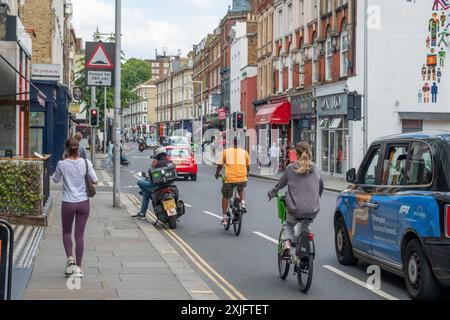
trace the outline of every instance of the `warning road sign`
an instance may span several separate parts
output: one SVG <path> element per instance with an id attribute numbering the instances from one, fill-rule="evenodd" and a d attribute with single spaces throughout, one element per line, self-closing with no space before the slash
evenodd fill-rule
<path id="1" fill-rule="evenodd" d="M 88 61 L 86 65 L 87 68 L 108 69 L 112 69 L 115 67 L 114 66 L 111 59 L 106 51 L 104 44 L 100 42 L 101 43 L 98 43 L 94 51 L 94 52 Z"/>
<path id="2" fill-rule="evenodd" d="M 89 86 L 100 86 L 109 87 L 114 85 L 115 54 L 115 43 L 91 42 L 86 42 L 86 53 L 85 58 L 86 64 L 85 66 L 87 82 Z"/>

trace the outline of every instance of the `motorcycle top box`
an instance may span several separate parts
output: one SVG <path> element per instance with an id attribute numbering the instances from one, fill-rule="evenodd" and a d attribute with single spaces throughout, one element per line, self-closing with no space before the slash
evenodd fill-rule
<path id="1" fill-rule="evenodd" d="M 169 166 L 150 170 L 150 176 L 152 183 L 153 184 L 158 186 L 170 183 L 176 180 L 178 177 L 176 169 L 176 166 L 172 165 Z"/>

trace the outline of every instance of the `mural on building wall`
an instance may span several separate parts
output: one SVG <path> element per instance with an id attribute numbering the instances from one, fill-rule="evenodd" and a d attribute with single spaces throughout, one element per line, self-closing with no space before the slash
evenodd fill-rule
<path id="1" fill-rule="evenodd" d="M 427 51 L 426 64 L 423 65 L 421 71 L 423 85 L 418 94 L 418 103 L 437 103 L 440 90 L 439 85 L 441 82 L 442 76 L 442 72 L 446 65 L 447 51 L 448 51 L 449 43 L 448 37 L 450 36 L 450 0 L 431 0 L 433 4 L 431 16 L 428 22 L 428 33 L 425 39 L 425 44 Z"/>

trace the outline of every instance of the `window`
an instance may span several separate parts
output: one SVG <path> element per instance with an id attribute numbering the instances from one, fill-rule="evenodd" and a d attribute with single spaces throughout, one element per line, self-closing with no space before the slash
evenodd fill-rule
<path id="1" fill-rule="evenodd" d="M 419 132 L 423 131 L 423 121 L 421 120 L 403 120 L 402 123 L 402 132 L 404 133 L 408 133 Z"/>
<path id="2" fill-rule="evenodd" d="M 286 33 L 292 32 L 293 20 L 293 12 L 292 7 L 293 9 L 292 3 L 288 5 L 288 24 L 287 28 Z"/>
<path id="3" fill-rule="evenodd" d="M 387 157 L 384 161 L 383 168 L 383 177 L 382 184 L 389 186 L 400 186 L 406 184 L 406 174 L 405 170 L 408 157 L 408 145 L 389 145 L 388 148 L 388 152 Z"/>
<path id="4" fill-rule="evenodd" d="M 143 104 L 143 111 L 146 112 L 147 112 L 148 108 L 148 104 L 149 103 L 145 102 Z"/>
<path id="5" fill-rule="evenodd" d="M 317 50 L 318 50 L 317 40 L 315 39 L 314 38 L 312 49 L 312 61 L 312 82 L 314 83 L 318 82 L 318 54 Z"/>
<path id="6" fill-rule="evenodd" d="M 348 60 L 349 54 L 348 56 L 349 48 L 349 36 L 347 30 L 347 25 L 345 21 L 343 24 L 341 36 L 340 40 L 341 42 L 341 50 L 340 55 L 341 53 L 341 59 L 340 73 L 341 77 L 348 76 L 349 58 Z"/>
<path id="7" fill-rule="evenodd" d="M 279 10 L 278 13 L 278 32 L 277 36 L 280 37 L 282 37 L 283 31 L 283 23 L 282 14 L 282 10 Z"/>
<path id="8" fill-rule="evenodd" d="M 410 156 L 410 160 L 408 164 L 407 177 L 407 185 L 428 185 L 432 183 L 433 179 L 433 172 L 432 155 L 429 146 L 424 143 L 420 142 L 413 142 Z"/>
<path id="9" fill-rule="evenodd" d="M 372 153 L 367 165 L 364 171 L 362 184 L 367 185 L 376 185 L 377 179 L 378 165 L 380 157 L 381 151 L 380 146 L 376 146 L 372 151 Z"/>
<path id="10" fill-rule="evenodd" d="M 331 81 L 332 79 L 332 70 L 333 56 L 332 41 L 330 35 L 327 36 L 326 45 L 326 72 L 325 70 L 326 76 L 326 81 Z"/>

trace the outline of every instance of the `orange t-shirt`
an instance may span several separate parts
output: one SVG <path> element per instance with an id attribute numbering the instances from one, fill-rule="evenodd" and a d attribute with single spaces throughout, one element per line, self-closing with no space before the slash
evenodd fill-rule
<path id="1" fill-rule="evenodd" d="M 225 167 L 225 183 L 239 183 L 248 181 L 248 174 L 247 169 L 250 165 L 250 158 L 248 152 L 242 149 L 238 148 L 228 148 L 223 152 L 220 163 L 222 165 Z"/>

